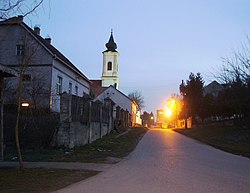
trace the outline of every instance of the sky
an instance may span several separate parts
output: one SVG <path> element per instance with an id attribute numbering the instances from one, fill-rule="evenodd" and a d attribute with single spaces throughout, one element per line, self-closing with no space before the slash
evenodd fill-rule
<path id="1" fill-rule="evenodd" d="M 217 72 L 222 64 L 222 57 L 230 57 L 234 51 L 240 48 L 250 33 L 250 0 L 244 0 L 76 0 L 72 1 L 66 0 L 45 0 L 42 6 L 33 14 L 28 16 L 25 21 L 30 27 L 39 26 L 43 37 L 50 37 L 54 46 L 59 50 L 78 68 L 90 79 L 101 79 L 103 57 L 102 52 L 106 49 L 105 45 L 108 41 L 112 28 L 115 41 L 118 46 L 117 50 L 120 54 L 119 63 L 119 90 L 127 94 L 133 91 L 139 91 L 144 98 L 146 111 L 155 113 L 157 109 L 163 108 L 167 100 L 173 94 L 179 94 L 179 86 L 182 80 L 187 80 L 191 72 L 201 73 L 206 85 L 215 79 L 213 74 Z"/>

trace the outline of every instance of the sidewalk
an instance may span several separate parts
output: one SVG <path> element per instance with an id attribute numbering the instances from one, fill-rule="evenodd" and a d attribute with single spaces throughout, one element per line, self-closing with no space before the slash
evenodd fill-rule
<path id="1" fill-rule="evenodd" d="M 48 168 L 67 169 L 81 169 L 90 170 L 101 171 L 105 171 L 115 165 L 111 163 L 107 164 L 99 163 L 88 163 L 70 162 L 24 162 L 24 167 L 27 168 Z M 14 167 L 12 168 L 18 167 L 18 162 L 0 162 L 0 169 L 6 167 Z"/>

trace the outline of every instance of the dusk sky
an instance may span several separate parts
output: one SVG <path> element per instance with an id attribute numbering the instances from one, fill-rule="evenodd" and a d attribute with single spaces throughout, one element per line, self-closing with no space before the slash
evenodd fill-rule
<path id="1" fill-rule="evenodd" d="M 173 93 L 179 93 L 179 86 L 182 79 L 186 80 L 191 72 L 195 73 L 201 72 L 206 84 L 214 80 L 213 74 L 222 63 L 221 57 L 230 57 L 234 50 L 240 49 L 242 43 L 246 40 L 246 36 L 250 34 L 250 0 L 144 0 L 76 0 L 72 1 L 66 0 L 45 0 L 44 4 L 35 13 L 24 20 L 30 27 L 40 26 L 42 37 L 52 37 L 52 44 L 59 50 L 90 79 L 100 79 L 102 71 L 102 52 L 110 36 L 111 27 L 114 32 L 114 38 L 120 54 L 119 65 L 120 90 L 126 94 L 135 90 L 140 91 L 145 100 L 146 111 L 155 113 L 156 109 L 163 108 L 166 101 Z"/>

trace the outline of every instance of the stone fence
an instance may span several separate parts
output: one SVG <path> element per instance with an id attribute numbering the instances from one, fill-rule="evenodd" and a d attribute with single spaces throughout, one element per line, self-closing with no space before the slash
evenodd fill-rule
<path id="1" fill-rule="evenodd" d="M 111 132 L 114 128 L 114 124 L 115 120 L 120 120 L 120 125 L 124 127 L 129 126 L 129 116 L 128 112 L 123 110 L 118 107 L 114 107 L 115 105 L 110 99 L 106 99 L 104 103 L 102 103 L 99 101 L 93 102 L 90 98 L 86 97 L 80 97 L 72 95 L 66 93 L 62 93 L 60 101 L 60 125 L 57 131 L 55 132 L 54 137 L 52 142 L 52 146 L 72 148 L 76 146 L 82 146 L 86 144 L 90 143 L 98 139 Z M 116 112 L 114 117 L 114 109 Z"/>

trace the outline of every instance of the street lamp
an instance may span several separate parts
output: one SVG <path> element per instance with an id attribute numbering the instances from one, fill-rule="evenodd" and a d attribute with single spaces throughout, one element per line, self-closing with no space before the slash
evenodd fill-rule
<path id="1" fill-rule="evenodd" d="M 20 106 L 25 107 L 29 107 L 29 103 L 28 102 L 24 102 L 20 104 L 22 105 Z"/>

